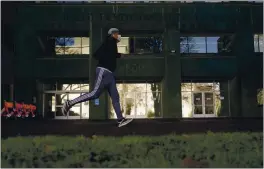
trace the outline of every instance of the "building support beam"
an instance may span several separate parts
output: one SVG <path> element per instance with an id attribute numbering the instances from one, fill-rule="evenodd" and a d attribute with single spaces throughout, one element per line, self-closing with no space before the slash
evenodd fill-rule
<path id="1" fill-rule="evenodd" d="M 92 55 L 95 50 L 100 46 L 103 40 L 104 39 L 101 25 L 99 25 L 93 22 L 93 19 L 91 15 L 90 18 L 90 47 L 89 76 L 89 82 L 90 88 L 89 86 L 90 92 L 93 90 L 95 83 L 95 78 L 97 61 L 94 59 Z M 102 120 L 107 119 L 109 115 L 108 104 L 108 95 L 105 90 L 99 98 L 99 103 L 97 98 L 97 100 L 90 101 L 89 106 L 89 119 L 96 120 Z"/>
<path id="2" fill-rule="evenodd" d="M 251 22 L 250 8 L 244 8 L 240 8 L 241 15 L 238 22 L 234 46 L 234 51 L 237 58 L 238 70 L 238 77 L 240 82 L 241 104 L 241 113 L 240 111 L 242 117 L 259 117 L 259 111 L 257 101 L 257 94 L 258 82 L 259 74 L 258 76 L 254 55 L 255 57 L 254 48 L 254 37 L 253 39 L 254 34 Z"/>
<path id="3" fill-rule="evenodd" d="M 165 69 L 164 77 L 162 81 L 162 113 L 164 118 L 181 118 L 182 116 L 181 90 L 181 73 L 180 52 L 180 32 L 175 29 L 166 29 L 164 33 L 164 38 L 165 44 L 164 49 L 166 54 L 164 59 Z"/>

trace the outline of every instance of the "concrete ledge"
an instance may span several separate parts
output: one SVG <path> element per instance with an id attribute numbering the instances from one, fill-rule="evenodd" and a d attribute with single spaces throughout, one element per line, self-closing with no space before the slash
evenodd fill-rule
<path id="1" fill-rule="evenodd" d="M 189 119 L 136 119 L 130 124 L 121 128 L 118 128 L 115 120 L 96 121 L 84 120 L 2 120 L 2 138 L 17 136 L 19 135 L 24 136 L 49 135 L 79 135 L 90 136 L 95 135 L 114 136 L 137 135 L 151 135 L 155 136 L 176 133 L 174 134 L 189 133 L 203 133 L 208 131 L 217 132 L 231 132 L 246 131 L 259 132 L 263 131 L 263 118 L 216 118 L 204 119 L 206 118 L 193 119 Z"/>

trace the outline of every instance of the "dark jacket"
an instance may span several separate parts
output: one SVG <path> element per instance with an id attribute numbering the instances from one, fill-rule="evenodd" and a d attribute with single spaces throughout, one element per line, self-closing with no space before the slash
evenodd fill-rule
<path id="1" fill-rule="evenodd" d="M 116 68 L 116 58 L 120 58 L 122 54 L 118 53 L 117 46 L 117 40 L 111 36 L 108 36 L 101 46 L 97 49 L 97 50 L 93 55 L 94 58 L 99 61 L 98 65 L 96 66 L 101 67 L 108 69 L 112 72 L 114 72 Z"/>

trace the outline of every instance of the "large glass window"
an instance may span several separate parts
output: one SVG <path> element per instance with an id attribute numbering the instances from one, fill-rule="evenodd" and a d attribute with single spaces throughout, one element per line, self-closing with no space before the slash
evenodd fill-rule
<path id="1" fill-rule="evenodd" d="M 254 51 L 257 52 L 263 52 L 264 48 L 263 50 L 264 46 L 263 39 L 263 34 L 258 34 L 254 35 Z"/>
<path id="2" fill-rule="evenodd" d="M 122 37 L 121 42 L 118 43 L 118 51 L 119 53 L 128 54 L 136 54 L 140 55 L 149 54 L 158 54 L 162 52 L 162 47 L 163 49 L 162 42 L 162 38 L 158 36 L 142 37 L 136 37 L 130 36 L 132 37 Z"/>
<path id="3" fill-rule="evenodd" d="M 124 116 L 128 117 L 139 118 L 154 118 L 161 117 L 161 84 L 159 83 L 120 83 L 116 85 L 120 96 L 120 102 L 122 110 Z M 110 113 L 110 118 L 116 118 L 116 115 L 112 106 L 111 102 L 108 102 L 111 104 L 110 109 L 111 115 Z"/>
<path id="4" fill-rule="evenodd" d="M 216 53 L 231 52 L 232 38 L 232 36 L 227 35 L 225 36 L 220 36 L 200 37 L 193 37 L 189 36 L 183 37 L 180 38 L 180 45 L 181 53 Z"/>
<path id="5" fill-rule="evenodd" d="M 89 38 L 87 37 L 56 37 L 55 40 L 55 50 L 57 55 L 66 55 L 83 54 L 89 54 Z"/>
<path id="6" fill-rule="evenodd" d="M 88 92 L 89 90 L 89 84 L 85 83 L 75 84 L 68 84 L 56 83 L 55 88 L 55 90 L 44 90 L 44 98 L 47 100 L 43 100 L 43 107 L 46 103 L 44 102 L 50 102 L 51 110 L 44 110 L 45 113 L 50 114 L 52 114 L 48 116 L 52 116 L 56 119 L 84 119 L 89 118 L 89 103 L 88 101 L 84 102 L 74 105 L 68 113 L 66 117 L 64 116 L 63 115 L 61 109 L 66 100 L 71 100 L 76 98 Z"/>
<path id="7" fill-rule="evenodd" d="M 182 102 L 182 117 L 186 118 L 191 117 L 214 117 L 218 116 L 221 112 L 222 111 L 228 111 L 227 107 L 228 107 L 228 95 L 228 88 L 224 88 L 223 86 L 220 90 L 220 86 L 222 84 L 217 82 L 207 83 L 199 83 L 187 82 L 181 84 Z M 221 110 L 224 108 L 225 106 L 225 110 Z M 222 85 L 224 86 L 225 84 Z"/>
<path id="8" fill-rule="evenodd" d="M 152 53 L 158 54 L 162 52 L 162 38 L 158 36 L 142 37 L 134 37 L 130 36 L 132 37 L 122 37 L 120 42 L 117 44 L 118 50 L 119 53 L 126 54 L 136 54 L 140 55 L 149 54 L 154 54 Z M 55 40 L 55 47 L 56 55 L 61 55 L 90 54 L 89 47 L 90 47 L 89 42 L 89 37 L 56 37 Z"/>

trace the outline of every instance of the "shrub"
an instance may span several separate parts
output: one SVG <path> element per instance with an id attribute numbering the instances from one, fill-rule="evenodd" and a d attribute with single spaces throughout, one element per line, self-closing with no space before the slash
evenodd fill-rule
<path id="1" fill-rule="evenodd" d="M 121 167 L 126 168 L 131 167 L 135 168 L 140 167 L 160 167 L 164 168 L 169 167 L 208 167 L 223 168 L 227 167 L 244 168 L 263 167 L 263 137 L 262 133 L 209 133 L 205 134 L 183 135 L 173 135 L 154 137 L 149 137 L 129 136 L 117 138 L 111 137 L 93 136 L 92 138 L 88 138 L 81 136 L 74 137 L 58 136 L 32 137 L 19 137 L 2 140 L 2 168 L 13 167 L 25 168 L 34 167 L 42 168 L 51 167 L 55 168 L 60 167 L 83 167 L 87 168 L 94 167 Z"/>

